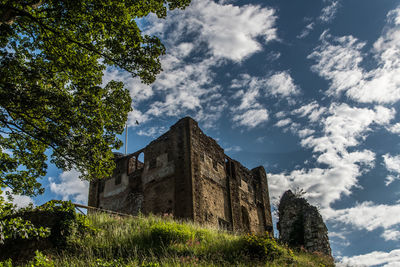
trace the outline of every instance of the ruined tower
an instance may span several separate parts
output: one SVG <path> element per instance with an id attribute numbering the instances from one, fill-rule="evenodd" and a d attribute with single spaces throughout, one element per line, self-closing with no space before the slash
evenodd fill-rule
<path id="1" fill-rule="evenodd" d="M 326 255 L 331 256 L 331 249 L 330 247 L 327 228 L 317 208 L 309 204 L 304 198 L 296 196 L 289 190 L 283 194 L 278 208 L 279 214 L 279 220 L 277 224 L 277 227 L 280 234 L 280 240 L 293 247 L 303 247 L 307 250 L 313 252 L 321 252 Z"/>
<path id="2" fill-rule="evenodd" d="M 236 161 L 228 157 L 214 139 L 205 135 L 192 118 L 187 117 L 180 120 L 164 134 L 139 151 L 128 155 L 116 155 L 116 162 L 117 166 L 112 177 L 91 182 L 89 190 L 89 206 L 97 207 L 136 215 L 139 211 L 145 214 L 171 214 L 177 218 L 189 219 L 199 223 L 212 225 L 232 231 L 242 231 L 259 233 L 267 231 L 272 232 L 272 222 L 266 172 L 262 166 L 249 170 Z M 140 154 L 144 154 L 144 162 L 139 162 Z"/>

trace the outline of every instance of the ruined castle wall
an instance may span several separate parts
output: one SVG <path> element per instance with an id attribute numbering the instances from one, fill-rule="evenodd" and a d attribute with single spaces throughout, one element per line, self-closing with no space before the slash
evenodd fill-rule
<path id="1" fill-rule="evenodd" d="M 94 206 L 105 209 L 128 213 L 132 214 L 137 212 L 132 204 L 132 196 L 130 188 L 130 181 L 128 175 L 128 162 L 127 157 L 121 157 L 116 159 L 116 167 L 113 173 L 112 177 L 99 180 L 96 182 L 92 182 L 91 185 L 89 204 L 90 206 Z"/>
<path id="2" fill-rule="evenodd" d="M 229 158 L 215 140 L 205 135 L 198 126 L 197 122 L 190 118 L 184 118 L 171 127 L 170 130 L 152 142 L 142 150 L 116 159 L 117 167 L 112 178 L 91 183 L 89 193 L 89 205 L 132 214 L 136 214 L 140 211 L 144 213 L 162 214 L 171 213 L 177 218 L 191 219 L 199 223 L 212 225 L 234 231 L 259 232 L 272 231 L 272 225 L 268 192 L 267 179 L 264 168 L 259 167 L 250 171 L 238 162 Z M 144 163 L 137 161 L 141 152 L 144 156 Z"/>
<path id="3" fill-rule="evenodd" d="M 191 130 L 191 150 L 193 174 L 193 181 L 194 217 L 197 222 L 209 224 L 236 231 L 257 232 L 263 232 L 267 230 L 272 230 L 272 221 L 266 221 L 266 217 L 270 216 L 269 198 L 267 203 L 259 199 L 264 200 L 264 193 L 259 174 L 249 170 L 236 161 L 229 159 L 225 154 L 223 149 L 217 144 L 215 140 L 205 135 L 195 122 Z M 266 176 L 264 175 L 265 182 L 266 184 Z"/>
<path id="4" fill-rule="evenodd" d="M 143 202 L 143 213 L 147 214 L 151 212 L 155 214 L 172 213 L 174 208 L 175 199 L 174 184 L 174 180 L 173 176 L 175 171 L 175 166 L 174 162 L 168 154 L 171 149 L 170 144 L 170 139 L 169 132 L 151 143 L 144 149 L 144 168 L 141 179 L 142 181 L 144 199 Z"/>
<path id="5" fill-rule="evenodd" d="M 247 231 L 254 232 L 261 232 L 259 225 L 264 223 L 262 221 L 260 222 L 257 210 L 255 199 L 254 183 L 252 175 L 248 169 L 238 164 L 239 167 L 237 173 L 238 178 L 240 182 L 239 183 L 240 205 L 242 214 L 241 215 L 241 220 L 242 228 Z"/>
<path id="6" fill-rule="evenodd" d="M 143 203 L 143 212 L 146 213 L 162 214 L 171 213 L 176 217 L 181 218 L 192 218 L 192 211 L 191 176 L 189 167 L 190 163 L 189 152 L 189 126 L 187 122 L 182 120 L 176 124 L 166 133 L 149 144 L 144 150 L 144 170 L 142 175 L 143 191 L 144 198 Z"/>
<path id="7" fill-rule="evenodd" d="M 317 208 L 309 204 L 304 198 L 296 196 L 289 190 L 282 195 L 278 208 L 279 214 L 279 220 L 277 224 L 281 241 L 295 247 L 303 247 L 307 250 L 312 252 L 316 251 L 321 252 L 331 257 L 331 249 L 330 247 L 327 228 Z"/>
<path id="8" fill-rule="evenodd" d="M 224 161 L 225 157 L 223 149 L 211 138 L 205 135 L 198 126 L 197 123 L 193 123 L 191 130 L 191 150 L 193 181 L 194 217 L 196 221 L 204 224 L 208 224 L 224 228 L 231 229 L 231 215 L 229 199 L 227 190 L 225 166 Z"/>
<path id="9" fill-rule="evenodd" d="M 273 232 L 273 227 L 272 216 L 270 206 L 270 202 L 268 184 L 267 176 L 264 167 L 257 167 L 251 170 L 253 175 L 255 183 L 254 184 L 255 195 L 255 199 L 257 207 L 257 211 L 260 222 L 259 226 L 261 231 L 267 231 L 271 233 Z"/>

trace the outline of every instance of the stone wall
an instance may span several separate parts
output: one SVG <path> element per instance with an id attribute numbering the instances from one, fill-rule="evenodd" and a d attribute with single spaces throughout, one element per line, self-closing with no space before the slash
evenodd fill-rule
<path id="1" fill-rule="evenodd" d="M 303 247 L 307 250 L 312 252 L 316 251 L 331 256 L 331 249 L 330 247 L 327 228 L 317 208 L 311 205 L 303 198 L 297 197 L 288 189 L 283 195 L 280 201 L 278 209 L 279 215 L 279 219 L 277 226 L 280 236 L 280 240 L 281 240 L 291 246 L 296 247 Z"/>
<path id="2" fill-rule="evenodd" d="M 140 211 L 146 214 L 150 213 L 159 214 L 171 213 L 175 217 L 193 220 L 202 224 L 207 224 L 235 231 L 258 232 L 272 231 L 272 223 L 269 200 L 267 178 L 263 167 L 259 167 L 252 170 L 247 169 L 238 162 L 229 158 L 215 140 L 205 135 L 194 120 L 188 117 L 182 119 L 172 126 L 170 130 L 139 151 L 125 156 L 118 155 L 116 159 L 117 167 L 112 177 L 91 183 L 89 193 L 89 205 L 132 214 L 136 214 Z M 144 163 L 138 162 L 140 153 L 144 153 Z"/>

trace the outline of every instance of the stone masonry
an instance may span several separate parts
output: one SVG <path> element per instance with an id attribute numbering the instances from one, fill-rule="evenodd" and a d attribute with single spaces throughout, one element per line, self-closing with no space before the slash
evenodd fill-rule
<path id="1" fill-rule="evenodd" d="M 297 197 L 289 190 L 283 194 L 278 208 L 279 216 L 279 221 L 277 224 L 281 240 L 289 245 L 293 247 L 299 247 L 303 246 L 307 251 L 314 252 L 320 252 L 331 257 L 331 250 L 328 237 L 328 230 L 317 208 L 311 205 L 303 198 Z"/>
<path id="2" fill-rule="evenodd" d="M 116 154 L 116 168 L 112 177 L 90 182 L 88 205 L 92 206 L 135 215 L 141 212 L 145 214 L 171 214 L 176 218 L 188 219 L 203 224 L 211 225 L 233 231 L 260 233 L 267 231 L 272 233 L 272 221 L 266 172 L 262 166 L 250 170 L 241 165 L 238 161 L 229 158 L 215 140 L 205 135 L 193 119 L 186 117 L 177 122 L 164 134 L 139 151 L 128 155 Z M 143 155 L 143 162 L 138 160 Z"/>

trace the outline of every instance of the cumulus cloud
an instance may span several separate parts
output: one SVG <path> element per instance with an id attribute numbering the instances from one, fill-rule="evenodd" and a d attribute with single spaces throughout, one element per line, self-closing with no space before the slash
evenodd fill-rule
<path id="1" fill-rule="evenodd" d="M 298 134 L 300 138 L 304 138 L 315 133 L 315 130 L 309 129 L 301 129 L 303 130 L 299 130 L 298 133 Z"/>
<path id="2" fill-rule="evenodd" d="M 141 83 L 139 78 L 132 78 L 132 75 L 130 73 L 121 71 L 116 69 L 109 68 L 104 72 L 103 79 L 103 85 L 107 84 L 111 80 L 124 82 L 125 86 L 129 89 L 131 97 L 134 103 L 149 99 L 153 94 L 152 88 L 148 85 Z"/>
<path id="3" fill-rule="evenodd" d="M 400 218 L 396 215 L 400 213 L 400 205 L 396 205 L 376 204 L 370 201 L 366 201 L 358 204 L 350 208 L 335 210 L 324 210 L 324 214 L 327 219 L 332 222 L 338 222 L 350 225 L 360 230 L 364 229 L 368 231 L 372 231 L 378 229 L 383 229 L 382 237 L 386 240 L 396 240 L 400 237 L 399 233 L 396 229 L 400 224 Z"/>
<path id="4" fill-rule="evenodd" d="M 343 257 L 340 263 L 336 266 L 356 266 L 360 267 L 380 265 L 386 267 L 394 267 L 400 265 L 400 249 L 396 249 L 389 252 L 378 251 L 374 251 L 370 253 L 366 254 L 349 257 Z"/>
<path id="5" fill-rule="evenodd" d="M 304 189 L 307 193 L 306 197 L 314 204 L 319 205 L 323 208 L 327 208 L 336 200 L 340 199 L 341 195 L 350 195 L 352 187 L 357 186 L 357 179 L 361 174 L 374 166 L 375 154 L 371 151 L 366 149 L 358 150 L 354 149 L 364 140 L 373 125 L 386 125 L 395 116 L 395 111 L 381 106 L 378 106 L 373 109 L 351 107 L 346 104 L 341 104 L 333 103 L 323 114 L 317 123 L 322 128 L 320 132 L 305 131 L 296 131 L 302 137 L 301 145 L 312 150 L 314 154 L 315 160 L 314 168 L 304 168 L 287 172 L 269 175 L 269 183 L 271 195 L 275 199 L 281 195 L 285 189 L 289 188 L 293 189 L 298 188 Z M 292 112 L 300 117 L 313 116 L 313 111 L 322 109 L 317 103 L 311 103 Z M 352 148 L 350 152 L 348 148 Z"/>
<path id="6" fill-rule="evenodd" d="M 391 240 L 393 241 L 400 240 L 400 231 L 392 229 L 388 229 L 383 232 L 382 237 L 386 240 Z"/>
<path id="7" fill-rule="evenodd" d="M 135 121 L 144 122 L 154 117 L 192 115 L 206 128 L 212 127 L 214 122 L 219 119 L 227 104 L 222 95 L 222 89 L 213 82 L 216 73 L 211 69 L 228 63 L 226 62 L 240 63 L 262 49 L 261 45 L 278 39 L 275 26 L 276 18 L 275 9 L 253 5 L 236 6 L 222 2 L 217 3 L 207 0 L 194 0 L 186 10 L 173 10 L 165 19 L 161 20 L 153 16 L 146 17 L 147 23 L 143 33 L 160 36 L 167 49 L 167 55 L 161 58 L 163 72 L 159 74 L 156 81 L 150 86 L 140 84 L 137 80 L 130 80 L 128 76 L 109 71 L 106 78 L 120 78 L 128 83 L 133 101 L 134 111 L 129 114 L 129 125 L 133 126 Z M 150 98 L 154 100 L 150 105 L 139 105 Z M 236 120 L 246 123 L 246 115 L 242 114 L 244 118 Z M 203 56 L 197 57 L 192 55 L 200 52 Z M 262 116 L 261 120 L 265 119 L 265 111 Z M 187 36 L 196 36 L 191 38 Z"/>
<path id="8" fill-rule="evenodd" d="M 392 156 L 390 154 L 387 154 L 383 155 L 384 164 L 387 169 L 393 175 L 388 175 L 386 178 L 385 182 L 386 186 L 390 185 L 393 181 L 398 180 L 400 180 L 400 155 Z"/>
<path id="9" fill-rule="evenodd" d="M 259 108 L 261 109 L 250 109 L 246 111 L 243 113 L 236 114 L 234 115 L 232 120 L 240 126 L 244 126 L 249 128 L 253 128 L 264 122 L 268 121 L 269 116 L 267 110 L 263 108 Z"/>
<path id="10" fill-rule="evenodd" d="M 299 93 L 299 90 L 297 85 L 295 85 L 293 80 L 289 73 L 287 71 L 283 71 L 274 74 L 267 79 L 266 82 L 266 94 L 268 95 L 279 96 L 277 95 L 286 97 L 291 95 L 295 95 Z"/>
<path id="11" fill-rule="evenodd" d="M 400 123 L 395 123 L 397 124 L 392 125 L 388 127 L 387 126 L 388 131 L 389 131 L 396 134 L 400 134 Z"/>
<path id="12" fill-rule="evenodd" d="M 79 178 L 79 172 L 75 170 L 71 170 L 69 171 L 65 171 L 61 173 L 57 179 L 53 178 L 54 177 L 49 177 L 49 184 L 51 192 L 61 196 L 63 200 L 69 200 L 84 204 L 88 203 L 87 202 L 89 183 L 80 179 Z"/>
<path id="13" fill-rule="evenodd" d="M 360 50 L 365 46 L 365 43 L 359 42 L 354 36 L 348 36 L 333 38 L 326 30 L 320 37 L 322 44 L 315 49 L 307 58 L 315 59 L 317 63 L 310 68 L 321 76 L 331 81 L 330 89 L 327 91 L 328 95 L 338 95 L 339 93 L 355 86 L 362 80 L 363 74 L 363 70 L 359 67 L 359 63 L 364 59 Z"/>
<path id="14" fill-rule="evenodd" d="M 272 97 L 283 97 L 289 100 L 291 96 L 297 95 L 299 93 L 299 89 L 287 71 L 280 71 L 266 77 L 256 77 L 245 74 L 242 75 L 237 79 L 232 80 L 231 88 L 238 89 L 232 97 L 234 99 L 240 99 L 240 105 L 230 108 L 234 115 L 232 119 L 237 125 L 246 126 L 252 128 L 268 120 L 268 111 L 263 100 Z M 260 116 L 258 117 L 250 118 L 252 116 Z M 285 126 L 277 124 L 278 127 Z M 283 114 L 278 112 L 276 115 Z"/>
<path id="15" fill-rule="evenodd" d="M 312 66 L 312 70 L 331 82 L 330 88 L 327 92 L 328 95 L 339 95 L 343 92 L 350 98 L 356 101 L 364 103 L 393 103 L 400 100 L 400 60 L 398 55 L 400 54 L 400 20 L 400 7 L 388 13 L 387 24 L 378 40 L 373 44 L 373 48 L 370 52 L 374 57 L 376 61 L 376 67 L 366 71 L 361 65 L 364 58 L 362 51 L 366 44 L 352 36 L 333 37 L 326 30 L 320 37 L 322 44 L 317 47 L 308 57 L 315 60 L 318 63 Z"/>
<path id="16" fill-rule="evenodd" d="M 278 127 L 283 127 L 291 124 L 292 122 L 293 121 L 289 118 L 284 119 L 280 120 L 274 125 Z"/>
<path id="17" fill-rule="evenodd" d="M 27 206 L 32 203 L 34 203 L 32 198 L 27 196 L 21 195 L 12 194 L 11 191 L 11 189 L 7 187 L 7 188 L 2 189 L 3 191 L 1 195 L 3 198 L 7 200 L 8 196 L 6 192 L 8 192 L 8 194 L 11 194 L 12 198 L 12 203 L 18 207 L 16 208 L 22 208 Z"/>
<path id="18" fill-rule="evenodd" d="M 275 24 L 276 21 L 275 10 L 271 8 L 265 8 L 255 5 L 247 5 L 240 7 L 230 4 L 216 3 L 212 1 L 204 0 L 191 1 L 193 3 L 183 12 L 172 12 L 166 22 L 158 22 L 152 30 L 153 32 L 157 30 L 162 34 L 164 29 L 170 24 L 176 23 L 179 30 L 187 32 L 197 32 L 199 41 L 207 44 L 212 54 L 217 57 L 225 58 L 236 61 L 240 61 L 254 53 L 261 50 L 261 46 L 257 38 L 262 37 L 266 43 L 277 39 Z M 178 38 L 176 35 L 172 37 Z"/>

